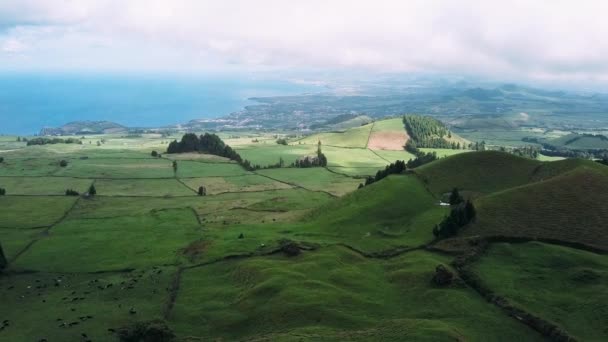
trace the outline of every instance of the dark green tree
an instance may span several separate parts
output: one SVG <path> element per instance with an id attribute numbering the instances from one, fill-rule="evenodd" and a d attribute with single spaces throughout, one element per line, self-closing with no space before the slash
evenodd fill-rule
<path id="1" fill-rule="evenodd" d="M 154 157 L 158 157 L 158 152 L 154 150 L 151 152 L 151 156 Z"/>
<path id="2" fill-rule="evenodd" d="M 59 163 L 60 167 L 66 167 L 68 164 L 69 163 L 65 160 L 61 160 Z"/>
<path id="3" fill-rule="evenodd" d="M 91 196 L 95 196 L 96 194 L 96 189 L 93 183 L 89 188 L 88 190 L 88 194 Z"/>
<path id="4" fill-rule="evenodd" d="M 0 157 L 0 163 L 3 163 L 4 161 L 4 157 Z"/>
<path id="5" fill-rule="evenodd" d="M 450 205 L 456 205 L 461 203 L 465 200 L 463 198 L 459 193 L 459 192 L 457 188 L 453 188 L 453 189 L 450 195 L 449 200 Z"/>
<path id="6" fill-rule="evenodd" d="M 0 196 L 2 196 L 6 195 L 6 189 L 4 188 L 0 188 Z"/>
<path id="7" fill-rule="evenodd" d="M 178 166 L 177 161 L 173 161 L 172 164 L 172 165 L 174 172 L 177 172 Z"/>
<path id="8" fill-rule="evenodd" d="M 206 188 L 204 186 L 200 186 L 198 189 L 198 195 L 201 196 L 206 196 L 207 192 L 206 194 Z"/>

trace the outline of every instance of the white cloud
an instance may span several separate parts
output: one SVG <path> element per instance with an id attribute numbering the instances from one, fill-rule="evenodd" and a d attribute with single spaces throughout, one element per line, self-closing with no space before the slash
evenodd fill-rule
<path id="1" fill-rule="evenodd" d="M 4 41 L 15 39 L 37 48 L 30 53 L 29 67 L 43 68 L 78 67 L 88 68 L 201 69 L 239 68 L 249 70 L 290 68 L 337 69 L 362 69 L 381 72 L 404 71 L 444 72 L 545 79 L 604 80 L 608 78 L 608 23 L 602 16 L 608 12 L 608 2 L 583 0 L 505 1 L 378 0 L 370 1 L 346 0 L 226 0 L 218 1 L 190 0 L 117 0 L 81 1 L 58 0 L 5 0 L 0 3 L 0 29 L 4 28 Z"/>
<path id="2" fill-rule="evenodd" d="M 8 38 L 1 43 L 0 48 L 1 51 L 8 54 L 17 54 L 22 52 L 27 49 L 25 44 L 24 44 L 18 40 L 13 38 Z"/>

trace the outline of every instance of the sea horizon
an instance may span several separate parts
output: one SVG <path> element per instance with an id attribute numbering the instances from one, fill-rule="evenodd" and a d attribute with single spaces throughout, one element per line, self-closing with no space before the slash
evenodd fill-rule
<path id="1" fill-rule="evenodd" d="M 242 110 L 248 105 L 256 103 L 248 99 L 254 97 L 293 95 L 320 92 L 323 87 L 313 84 L 307 84 L 289 81 L 268 79 L 253 79 L 239 75 L 222 76 L 216 75 L 206 76 L 114 74 L 110 75 L 93 74 L 55 73 L 36 74 L 32 73 L 1 73 L 0 81 L 0 135 L 37 135 L 43 127 L 57 127 L 73 121 L 109 121 L 130 127 L 160 127 L 186 123 L 191 120 L 218 118 Z M 19 120 L 12 120 L 18 116 Z"/>

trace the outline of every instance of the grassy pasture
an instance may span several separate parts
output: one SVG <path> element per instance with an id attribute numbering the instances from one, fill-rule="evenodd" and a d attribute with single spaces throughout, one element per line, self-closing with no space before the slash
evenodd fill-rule
<path id="1" fill-rule="evenodd" d="M 197 191 L 199 186 L 205 186 L 208 195 L 213 195 L 228 192 L 249 192 L 275 190 L 291 188 L 293 186 L 283 183 L 261 176 L 251 174 L 253 175 L 247 175 L 235 177 L 217 177 L 189 178 L 181 180 L 191 189 Z"/>
<path id="2" fill-rule="evenodd" d="M 57 176 L 84 177 L 89 178 L 168 178 L 173 177 L 173 170 L 171 161 L 160 159 L 150 158 L 148 159 L 123 159 L 119 158 L 97 159 L 92 158 L 86 159 L 70 159 L 67 167 L 57 169 L 53 174 Z"/>
<path id="3" fill-rule="evenodd" d="M 314 191 L 324 191 L 339 196 L 343 195 L 356 189 L 360 181 L 333 173 L 323 168 L 313 168 L 307 169 L 292 168 L 288 169 L 276 169 L 262 170 L 255 172 L 261 175 L 269 177 L 276 180 L 295 185 Z"/>
<path id="4" fill-rule="evenodd" d="M 0 196 L 0 227 L 5 228 L 31 228 L 51 225 L 57 222 L 74 204 L 77 198 L 65 196 Z"/>
<path id="5" fill-rule="evenodd" d="M 45 176 L 52 175 L 60 169 L 59 163 L 60 159 L 23 158 L 16 159 L 18 158 L 5 157 L 4 162 L 0 164 L 0 176 Z"/>
<path id="6" fill-rule="evenodd" d="M 44 228 L 34 229 L 20 229 L 0 228 L 0 241 L 2 245 L 3 250 L 7 259 L 11 260 L 33 240 L 40 237 L 43 233 L 45 229 Z"/>
<path id="7" fill-rule="evenodd" d="M 294 162 L 302 156 L 311 155 L 316 153 L 316 146 L 306 145 L 281 145 L 274 143 L 272 144 L 247 146 L 247 148 L 237 148 L 236 151 L 240 154 L 242 158 L 249 160 L 253 164 L 264 166 L 277 164 L 282 157 L 286 166 Z"/>
<path id="8" fill-rule="evenodd" d="M 8 195 L 64 195 L 67 189 L 72 189 L 81 193 L 87 191 L 88 187 L 92 184 L 93 180 L 89 179 L 62 177 L 0 177 L 0 187 L 6 189 Z"/>
<path id="9" fill-rule="evenodd" d="M 175 209 L 173 210 L 159 210 L 146 215 L 117 217 L 100 220 L 91 219 L 85 220 L 65 220 L 51 230 L 49 236 L 40 240 L 14 263 L 13 268 L 56 272 L 90 272 L 131 268 L 143 268 L 161 265 L 176 264 L 181 258 L 181 249 L 202 236 L 200 227 L 192 211 L 188 209 Z"/>
<path id="10" fill-rule="evenodd" d="M 97 195 L 108 196 L 192 196 L 196 195 L 193 190 L 185 186 L 175 179 L 100 179 L 95 182 L 95 186 L 97 191 Z"/>
<path id="11" fill-rule="evenodd" d="M 299 143 L 310 145 L 317 145 L 318 141 L 321 141 L 322 145 L 327 146 L 331 146 L 353 148 L 365 148 L 372 129 L 372 123 L 355 128 L 349 129 L 343 132 L 337 132 L 321 133 L 309 136 L 297 141 Z"/>
<path id="12" fill-rule="evenodd" d="M 232 163 L 207 163 L 195 161 L 178 161 L 178 169 L 176 175 L 178 178 L 193 177 L 234 176 L 246 175 L 250 173 L 242 168 L 240 165 Z M 171 171 L 173 174 L 172 168 Z"/>
<path id="13" fill-rule="evenodd" d="M 180 335 L 213 340 L 237 340 L 253 336 L 280 336 L 286 339 L 321 336 L 325 339 L 342 336 L 347 339 L 350 335 L 382 340 L 403 340 L 404 336 L 429 340 L 447 340 L 466 336 L 467 340 L 480 341 L 490 336 L 501 336 L 507 339 L 539 340 L 535 333 L 512 320 L 506 320 L 498 310 L 488 305 L 468 288 L 436 289 L 429 282 L 435 265 L 448 262 L 445 257 L 422 252 L 416 252 L 388 261 L 370 260 L 344 248 L 332 247 L 301 255 L 290 259 L 281 255 L 224 262 L 185 271 L 182 275 L 182 285 L 170 322 Z M 395 334 L 396 322 L 403 323 L 406 327 Z"/>
<path id="14" fill-rule="evenodd" d="M 515 305 L 553 322 L 581 341 L 600 341 L 608 339 L 608 278 L 608 257 L 584 251 L 534 242 L 522 244 L 494 244 L 483 258 L 474 265 L 474 270 L 481 278 L 486 285 L 498 294 L 505 297 Z"/>
<path id="15" fill-rule="evenodd" d="M 0 332 L 4 341 L 37 341 L 44 339 L 51 341 L 83 341 L 83 334 L 93 341 L 111 341 L 117 338 L 107 329 L 116 329 L 134 321 L 156 319 L 161 318 L 169 284 L 174 269 L 166 267 L 122 273 L 88 274 L 58 273 L 39 273 L 16 275 L 9 277 L 0 277 L 0 300 L 2 304 L 2 319 L 9 319 L 11 324 Z M 128 313 L 132 307 L 136 314 Z M 77 321 L 77 325 L 68 325 Z"/>

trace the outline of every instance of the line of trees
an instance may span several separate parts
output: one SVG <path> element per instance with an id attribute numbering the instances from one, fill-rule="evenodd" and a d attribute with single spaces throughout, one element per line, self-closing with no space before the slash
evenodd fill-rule
<path id="1" fill-rule="evenodd" d="M 327 167 L 327 158 L 323 152 L 322 154 L 322 144 L 320 140 L 319 140 L 317 149 L 316 156 L 307 156 L 303 158 L 297 160 L 290 166 L 300 168 L 321 167 Z"/>
<path id="2" fill-rule="evenodd" d="M 452 142 L 447 141 L 444 137 L 451 138 L 451 133 L 443 123 L 431 117 L 415 115 L 406 115 L 402 118 L 407 132 L 410 137 L 410 144 L 416 148 L 435 148 L 456 149 L 460 149 L 461 147 L 460 143 Z"/>
<path id="3" fill-rule="evenodd" d="M 370 176 L 366 178 L 365 184 L 361 183 L 359 186 L 359 188 L 372 184 L 392 174 L 400 174 L 406 170 L 406 162 L 402 160 L 398 160 L 386 166 L 384 170 L 379 170 L 374 177 Z"/>
<path id="4" fill-rule="evenodd" d="M 72 138 L 63 139 L 61 138 L 53 138 L 40 137 L 36 138 L 32 138 L 27 141 L 27 146 L 36 145 L 57 144 L 82 144 L 82 141 L 78 139 Z"/>

